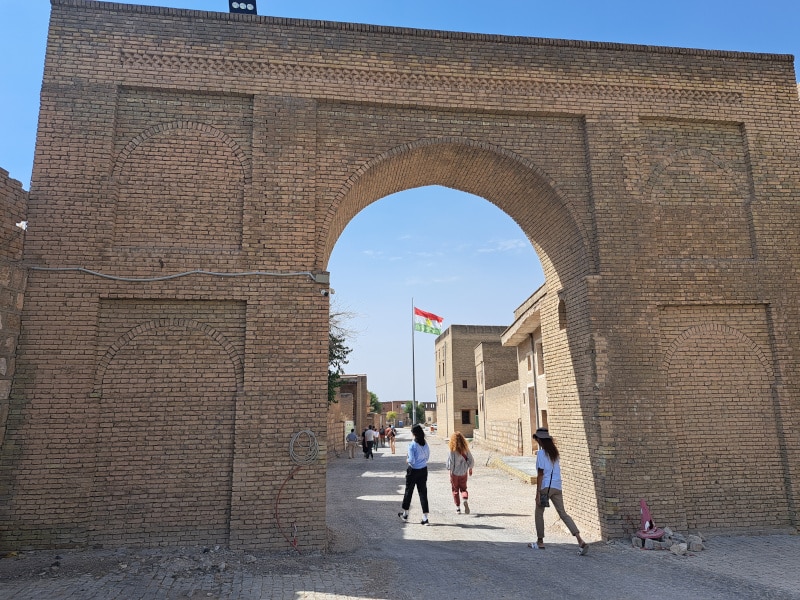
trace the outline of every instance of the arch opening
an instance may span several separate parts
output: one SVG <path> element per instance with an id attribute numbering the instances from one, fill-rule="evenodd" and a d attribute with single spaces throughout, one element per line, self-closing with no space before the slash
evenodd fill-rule
<path id="1" fill-rule="evenodd" d="M 589 244 L 590 221 L 578 222 L 576 205 L 540 167 L 501 149 L 463 140 L 433 140 L 399 147 L 368 162 L 339 190 L 326 213 L 318 247 L 321 264 L 331 271 L 332 286 L 337 287 L 337 260 L 330 260 L 341 237 L 348 235 L 351 222 L 372 210 L 374 203 L 396 202 L 398 207 L 407 202 L 406 210 L 397 209 L 389 219 L 412 224 L 414 212 L 430 209 L 430 202 L 417 200 L 437 185 L 459 213 L 475 208 L 477 202 L 490 205 L 517 225 L 520 236 L 536 252 L 526 255 L 528 278 L 520 272 L 516 295 L 504 297 L 502 284 L 494 285 L 495 302 L 501 304 L 505 317 L 490 325 L 512 326 L 523 306 L 536 294 L 543 360 L 552 374 L 552 382 L 548 388 L 549 403 L 542 403 L 546 420 L 573 449 L 569 459 L 580 476 L 573 485 L 594 489 L 595 485 L 588 444 L 589 432 L 586 424 L 591 393 L 583 387 L 590 369 L 585 346 L 589 336 L 586 277 L 596 270 Z M 430 271 L 421 273 L 417 286 L 407 285 L 408 292 L 385 302 L 397 305 L 398 320 L 404 323 L 404 302 L 410 311 L 414 288 L 423 292 L 412 300 L 424 309 L 443 314 L 448 324 L 461 323 L 452 316 L 465 313 L 459 310 L 458 292 L 435 306 L 424 305 L 424 295 L 440 297 L 426 289 L 425 277 L 443 282 L 449 274 L 433 258 Z M 519 451 L 531 455 L 533 451 L 529 433 L 537 427 L 537 412 L 515 397 L 518 404 L 513 422 L 520 438 Z M 591 499 L 575 509 L 589 528 L 600 529 L 597 505 L 593 494 L 582 495 Z M 438 425 L 440 434 L 447 435 L 458 426 L 448 420 L 463 424 L 461 410 L 446 410 L 448 423 Z M 437 389 L 416 390 L 418 401 L 441 400 Z M 416 353 L 416 363 L 428 363 L 440 375 L 429 350 L 424 354 Z M 395 223 L 387 226 L 399 237 L 409 228 Z M 449 223 L 443 217 L 439 227 L 458 226 L 460 219 Z M 565 301 L 570 307 L 569 328 L 563 309 Z M 401 344 L 411 346 L 407 336 L 397 332 Z M 479 317 L 467 325 L 489 325 Z M 538 261 L 542 269 L 538 280 L 533 276 Z M 394 260 L 402 260 L 402 252 L 392 252 Z M 395 272 L 387 256 L 386 269 Z M 476 393 L 475 412 L 480 404 Z M 524 416 L 525 427 L 517 426 Z M 473 285 L 479 288 L 483 282 L 475 281 Z M 487 313 L 499 314 L 496 307 Z M 406 364 L 412 367 L 410 353 Z"/>

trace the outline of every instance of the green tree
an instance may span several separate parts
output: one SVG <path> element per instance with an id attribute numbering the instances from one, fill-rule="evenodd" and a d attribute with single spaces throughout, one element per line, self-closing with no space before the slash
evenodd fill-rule
<path id="1" fill-rule="evenodd" d="M 354 316 L 350 312 L 333 309 L 330 315 L 329 338 L 328 396 L 328 403 L 336 402 L 336 392 L 341 385 L 341 376 L 343 372 L 343 366 L 348 363 L 348 356 L 353 350 L 346 345 L 347 337 L 352 337 L 354 333 L 345 326 L 345 322 Z"/>
<path id="2" fill-rule="evenodd" d="M 386 416 L 388 422 L 393 424 L 396 422 L 397 418 L 398 415 L 396 411 L 389 411 Z"/>
<path id="3" fill-rule="evenodd" d="M 371 411 L 377 414 L 381 414 L 383 409 L 382 405 L 379 400 L 377 394 L 373 393 L 375 392 L 368 391 L 370 398 L 369 402 Z"/>
<path id="4" fill-rule="evenodd" d="M 424 407 L 421 403 L 417 403 L 416 408 L 416 423 L 424 424 L 425 418 L 425 414 Z M 410 421 L 413 410 L 413 401 L 408 401 L 403 405 L 403 409 L 404 413 Z"/>

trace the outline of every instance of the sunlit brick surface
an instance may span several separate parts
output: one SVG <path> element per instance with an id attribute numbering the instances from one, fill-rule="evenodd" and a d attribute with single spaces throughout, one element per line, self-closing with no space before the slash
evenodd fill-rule
<path id="1" fill-rule="evenodd" d="M 337 239 L 353 215 L 389 193 L 434 183 L 477 194 L 501 208 L 521 226 L 538 252 L 547 278 L 541 313 L 550 430 L 560 439 L 569 512 L 584 530 L 610 537 L 638 528 L 638 499 L 646 498 L 654 514 L 677 527 L 782 527 L 796 521 L 800 481 L 798 241 L 798 102 L 791 57 L 530 39 L 291 20 L 68 0 L 54 0 L 23 258 L 5 255 L 1 317 L 9 350 L 2 355 L 15 383 L 1 406 L 5 435 L 0 462 L 0 538 L 5 548 L 101 544 L 225 543 L 238 548 L 287 548 L 296 532 L 299 549 L 325 546 L 326 361 L 328 299 L 307 272 L 323 271 Z M 288 450 L 293 433 L 316 431 L 320 457 L 300 466 Z M 122 278 L 150 278 L 200 270 L 249 276 L 192 275 L 148 283 L 104 278 L 82 272 L 35 270 L 75 266 Z M 0 180 L 4 206 L 26 196 Z"/>

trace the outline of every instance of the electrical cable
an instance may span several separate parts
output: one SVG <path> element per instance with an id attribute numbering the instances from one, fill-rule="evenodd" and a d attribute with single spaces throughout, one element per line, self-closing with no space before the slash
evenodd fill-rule
<path id="1" fill-rule="evenodd" d="M 285 485 L 299 470 L 303 468 L 303 465 L 297 465 L 283 482 L 280 487 L 277 494 L 274 507 L 274 515 L 277 527 L 287 542 L 300 554 L 300 551 L 298 547 L 297 528 L 295 524 L 293 524 L 293 536 L 291 540 L 284 532 L 280 521 L 278 508 L 281 494 Z"/>
<path id="2" fill-rule="evenodd" d="M 208 275 L 218 277 L 268 276 L 275 276 L 279 277 L 292 276 L 306 276 L 315 281 L 317 280 L 311 271 L 289 272 L 254 271 L 230 273 L 228 272 L 218 272 L 202 270 L 194 270 L 168 275 L 153 277 L 130 277 L 118 276 L 106 274 L 80 267 L 44 267 L 30 266 L 30 270 L 57 272 L 79 272 L 99 277 L 117 281 L 132 282 L 136 283 L 141 282 L 153 282 L 169 280 L 191 275 Z"/>
<path id="3" fill-rule="evenodd" d="M 274 513 L 276 524 L 281 534 L 287 542 L 299 553 L 298 545 L 297 526 L 294 522 L 292 525 L 292 538 L 290 539 L 284 532 L 280 521 L 279 510 L 279 503 L 282 492 L 287 482 L 294 477 L 297 472 L 305 466 L 311 464 L 317 460 L 319 455 L 319 445 L 313 432 L 309 429 L 295 433 L 290 440 L 290 456 L 297 465 L 282 483 L 277 494 L 274 507 Z"/>
<path id="4" fill-rule="evenodd" d="M 319 446 L 314 433 L 310 430 L 303 430 L 293 435 L 290 444 L 290 456 L 295 463 L 301 465 L 307 465 L 316 461 L 319 454 Z"/>

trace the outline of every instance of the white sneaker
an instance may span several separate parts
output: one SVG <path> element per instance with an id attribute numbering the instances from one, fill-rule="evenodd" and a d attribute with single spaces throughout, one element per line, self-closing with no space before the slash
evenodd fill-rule
<path id="1" fill-rule="evenodd" d="M 459 514 L 461 514 L 461 510 L 460 507 L 457 507 L 456 509 L 456 513 Z"/>

